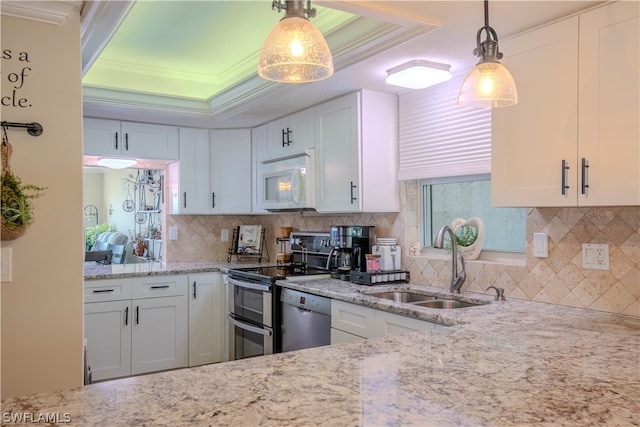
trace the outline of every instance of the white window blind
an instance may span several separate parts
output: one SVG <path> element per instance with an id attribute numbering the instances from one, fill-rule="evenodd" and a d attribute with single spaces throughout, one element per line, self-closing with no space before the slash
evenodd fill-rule
<path id="1" fill-rule="evenodd" d="M 408 180 L 489 173 L 491 169 L 491 109 L 462 108 L 457 105 L 458 91 L 464 77 L 463 75 L 427 89 L 406 92 L 399 95 L 399 180 Z"/>

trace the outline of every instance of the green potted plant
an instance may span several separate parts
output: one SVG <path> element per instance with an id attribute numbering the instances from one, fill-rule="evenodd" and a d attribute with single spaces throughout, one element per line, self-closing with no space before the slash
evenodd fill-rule
<path id="1" fill-rule="evenodd" d="M 477 240 L 478 236 L 478 228 L 473 225 L 465 224 L 459 227 L 455 232 L 456 240 L 459 247 L 468 247 L 472 245 Z"/>
<path id="2" fill-rule="evenodd" d="M 456 218 L 451 224 L 451 229 L 453 230 L 456 237 L 456 242 L 459 252 L 467 259 L 477 259 L 481 251 L 484 244 L 485 234 L 485 229 L 483 221 L 477 217 L 473 217 L 468 219 Z"/>
<path id="3" fill-rule="evenodd" d="M 3 171 L 0 179 L 1 183 L 1 202 L 0 206 L 1 232 L 1 240 L 4 241 L 14 240 L 21 236 L 34 221 L 34 209 L 33 200 L 43 195 L 46 188 L 31 184 L 24 184 L 19 177 L 14 174 L 10 169 L 8 161 L 10 153 L 10 146 L 6 143 L 2 143 L 2 161 Z"/>
<path id="4" fill-rule="evenodd" d="M 99 235 L 107 231 L 116 231 L 113 229 L 106 223 L 102 223 L 97 225 L 93 227 L 89 227 L 85 228 L 85 239 L 86 251 L 90 251 L 95 244 Z"/>

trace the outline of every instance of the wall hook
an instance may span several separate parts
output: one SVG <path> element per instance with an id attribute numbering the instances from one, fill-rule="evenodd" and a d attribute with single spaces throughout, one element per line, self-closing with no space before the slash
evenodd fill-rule
<path id="1" fill-rule="evenodd" d="M 41 124 L 36 122 L 26 123 L 10 122 L 2 121 L 0 125 L 4 128 L 10 127 L 21 128 L 26 128 L 29 135 L 34 136 L 40 136 L 43 132 L 43 128 Z"/>

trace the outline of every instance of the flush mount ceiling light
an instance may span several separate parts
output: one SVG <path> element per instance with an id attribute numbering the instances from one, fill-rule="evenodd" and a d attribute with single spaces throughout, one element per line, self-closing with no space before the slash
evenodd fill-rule
<path id="1" fill-rule="evenodd" d="M 136 160 L 129 159 L 109 158 L 102 158 L 96 163 L 100 166 L 107 167 L 113 169 L 122 169 L 130 167 L 138 163 Z"/>
<path id="2" fill-rule="evenodd" d="M 387 72 L 388 75 L 385 81 L 388 84 L 413 89 L 422 89 L 451 79 L 450 66 L 446 64 L 437 63 L 424 60 L 414 60 L 390 69 Z"/>
<path id="3" fill-rule="evenodd" d="M 308 18 L 316 16 L 316 9 L 310 7 L 310 0 L 307 0 L 306 8 L 301 0 L 274 0 L 271 7 L 279 13 L 282 9 L 286 11 L 285 15 L 269 34 L 263 45 L 261 52 L 258 73 L 263 78 L 267 80 L 286 83 L 303 83 L 323 80 L 333 75 L 333 62 L 331 53 L 327 43 L 320 31 L 309 22 Z"/>
<path id="4" fill-rule="evenodd" d="M 488 0 L 484 0 L 484 19 L 485 25 L 477 31 L 477 46 L 472 53 L 481 58 L 476 66 L 467 75 L 460 89 L 458 99 L 458 105 L 465 107 L 489 108 L 515 105 L 518 101 L 517 94 L 517 89 L 513 78 L 509 72 L 499 61 L 503 56 L 498 47 L 498 38 L 494 29 L 489 26 Z M 486 41 L 480 42 L 482 30 L 486 33 Z"/>

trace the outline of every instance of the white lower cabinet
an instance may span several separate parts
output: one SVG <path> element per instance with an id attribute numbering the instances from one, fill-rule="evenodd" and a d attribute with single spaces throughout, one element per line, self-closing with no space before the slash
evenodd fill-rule
<path id="1" fill-rule="evenodd" d="M 330 338 L 331 340 L 331 344 L 337 344 L 365 340 L 366 338 L 356 335 L 348 333 L 338 329 L 331 327 L 331 334 Z"/>
<path id="2" fill-rule="evenodd" d="M 131 375 L 183 367 L 187 367 L 187 308 L 184 296 L 164 297 L 133 300 L 135 315 L 132 331 L 131 362 Z"/>
<path id="3" fill-rule="evenodd" d="M 187 366 L 188 344 L 187 275 L 160 275 L 131 278 L 85 281 L 85 310 L 84 319 L 90 367 L 94 381 Z"/>
<path id="4" fill-rule="evenodd" d="M 226 330 L 225 301 L 225 289 L 221 273 L 200 273 L 189 275 L 189 366 L 194 366 L 224 361 L 225 351 L 224 347 Z"/>
<path id="5" fill-rule="evenodd" d="M 376 310 L 363 306 L 336 300 L 332 300 L 331 311 L 331 323 L 332 329 L 336 329 L 363 338 L 371 338 L 375 336 L 375 316 Z"/>
<path id="6" fill-rule="evenodd" d="M 362 339 L 390 336 L 437 329 L 445 326 L 431 322 L 396 314 L 359 305 L 336 300 L 332 300 L 331 337 L 331 344 L 354 341 Z"/>
<path id="7" fill-rule="evenodd" d="M 84 323 L 85 337 L 87 338 L 89 361 L 92 372 L 92 377 L 94 381 L 131 375 L 131 322 L 130 318 L 131 308 L 131 300 L 127 301 L 116 301 L 92 303 L 85 304 Z"/>
<path id="8" fill-rule="evenodd" d="M 386 336 L 399 335 L 416 332 L 420 332 L 428 330 L 434 330 L 441 326 L 435 323 L 382 311 L 376 310 L 375 329 L 378 336 Z"/>

